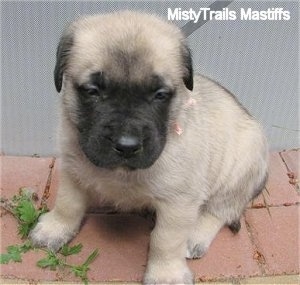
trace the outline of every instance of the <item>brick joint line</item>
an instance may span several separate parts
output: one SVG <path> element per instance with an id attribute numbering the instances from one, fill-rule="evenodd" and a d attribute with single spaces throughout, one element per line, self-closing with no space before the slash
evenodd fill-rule
<path id="1" fill-rule="evenodd" d="M 300 194 L 299 183 L 299 179 L 292 169 L 290 169 L 289 165 L 288 167 L 288 163 L 289 162 L 285 161 L 284 155 L 283 157 L 283 152 L 287 152 L 284 150 L 279 152 L 279 155 L 284 164 L 286 168 L 287 172 L 286 174 L 289 180 L 289 182 L 293 187 L 297 194 Z M 293 184 L 291 181 L 291 177 L 288 175 L 292 175 L 295 181 Z M 299 149 L 293 149 L 291 150 L 299 151 Z"/>
<path id="2" fill-rule="evenodd" d="M 247 220 L 246 214 L 245 216 L 244 214 L 246 229 L 252 245 L 254 249 L 254 251 L 252 255 L 253 258 L 256 262 L 260 270 L 260 272 L 262 276 L 266 276 L 266 261 L 261 249 L 258 243 L 256 243 L 254 235 L 253 230 L 250 224 Z"/>
<path id="3" fill-rule="evenodd" d="M 51 162 L 49 166 L 49 173 L 47 179 L 47 180 L 43 193 L 40 204 L 40 207 L 46 206 L 46 203 L 50 195 L 50 188 L 52 180 L 53 171 L 56 160 L 56 159 L 57 158 L 53 157 Z"/>

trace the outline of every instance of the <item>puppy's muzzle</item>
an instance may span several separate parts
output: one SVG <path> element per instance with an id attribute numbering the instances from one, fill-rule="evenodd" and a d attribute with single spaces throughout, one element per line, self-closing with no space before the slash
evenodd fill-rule
<path id="1" fill-rule="evenodd" d="M 142 145 L 140 141 L 136 136 L 128 135 L 121 135 L 117 140 L 113 148 L 119 155 L 125 157 L 125 158 L 129 158 L 135 155 L 141 151 L 142 151 Z"/>

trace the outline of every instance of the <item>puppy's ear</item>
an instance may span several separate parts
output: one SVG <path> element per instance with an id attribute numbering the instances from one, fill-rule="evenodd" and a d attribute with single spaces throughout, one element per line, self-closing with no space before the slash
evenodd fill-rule
<path id="1" fill-rule="evenodd" d="M 73 44 L 73 35 L 69 34 L 66 34 L 61 37 L 57 50 L 56 57 L 56 63 L 54 72 L 55 86 L 57 91 L 60 92 L 62 88 L 63 75 L 65 71 L 68 60 L 69 55 Z"/>
<path id="2" fill-rule="evenodd" d="M 182 44 L 181 52 L 182 54 L 182 60 L 184 68 L 184 72 L 183 81 L 185 85 L 188 89 L 192 91 L 193 89 L 193 72 L 192 57 L 190 49 L 185 45 L 187 44 Z"/>

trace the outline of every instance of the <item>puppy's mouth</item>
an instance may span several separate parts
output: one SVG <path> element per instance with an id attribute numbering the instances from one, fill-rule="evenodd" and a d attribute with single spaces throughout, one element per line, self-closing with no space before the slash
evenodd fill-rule
<path id="1" fill-rule="evenodd" d="M 89 161 L 99 168 L 104 168 L 113 170 L 118 168 L 122 168 L 129 171 L 134 171 L 138 169 L 146 169 L 150 167 L 154 162 L 150 161 L 145 161 L 145 159 L 141 157 L 130 158 L 118 157 L 116 156 L 112 157 L 112 156 L 108 159 L 103 159 L 102 157 L 96 156 L 92 156 L 89 154 L 85 153 Z"/>
<path id="2" fill-rule="evenodd" d="M 121 136 L 118 140 L 112 143 L 112 141 L 107 139 L 94 141 L 89 140 L 87 141 L 83 139 L 80 142 L 81 148 L 87 159 L 97 167 L 102 168 L 110 169 L 123 168 L 129 171 L 133 171 L 139 169 L 146 169 L 153 165 L 159 156 L 162 150 L 158 145 L 148 140 L 141 141 L 135 137 L 131 136 Z"/>

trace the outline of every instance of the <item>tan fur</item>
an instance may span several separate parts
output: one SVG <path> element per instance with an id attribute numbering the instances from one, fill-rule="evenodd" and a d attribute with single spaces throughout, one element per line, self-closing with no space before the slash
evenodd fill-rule
<path id="1" fill-rule="evenodd" d="M 86 17 L 72 24 L 66 33 L 75 33 L 74 44 L 64 80 L 60 134 L 62 164 L 61 168 L 62 176 L 55 208 L 48 214 L 43 216 L 31 235 L 35 243 L 56 249 L 71 239 L 77 232 L 89 200 L 99 199 L 99 203 L 109 202 L 121 210 L 129 210 L 146 207 L 155 209 L 157 214 L 156 226 L 151 235 L 149 258 L 144 280 L 144 284 L 180 283 L 189 284 L 193 282 L 192 274 L 186 264 L 185 257 L 194 258 L 202 256 L 221 227 L 239 219 L 245 207 L 262 185 L 267 173 L 267 144 L 259 124 L 235 101 L 234 97 L 216 83 L 200 75 L 194 76 L 194 88 L 193 93 L 186 89 L 182 81 L 182 75 L 185 71 L 179 58 L 180 46 L 185 41 L 177 28 L 152 16 L 130 12 L 124 12 L 111 15 Z M 167 143 L 158 160 L 148 169 L 132 171 L 123 169 L 109 170 L 97 168 L 85 157 L 78 144 L 77 131 L 74 125 L 76 110 L 76 100 L 71 81 L 84 82 L 91 73 L 100 70 L 112 70 L 112 75 L 116 78 L 125 76 L 114 60 L 114 50 L 116 46 L 130 55 L 135 53 L 144 54 L 143 62 L 135 62 L 136 68 L 130 70 L 128 81 L 142 81 L 145 75 L 154 72 L 162 75 L 176 87 L 178 95 L 172 104 L 170 118 Z M 182 135 L 177 134 L 174 128 L 176 122 L 183 130 Z"/>

